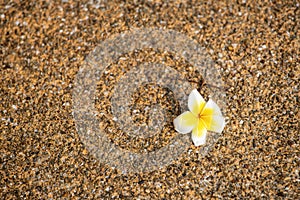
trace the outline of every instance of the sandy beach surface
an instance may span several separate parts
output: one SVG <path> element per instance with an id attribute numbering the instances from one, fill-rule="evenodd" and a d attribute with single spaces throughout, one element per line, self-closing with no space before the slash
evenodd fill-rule
<path id="1" fill-rule="evenodd" d="M 300 23 L 300 1 L 210 1 L 92 1 L 74 1 L 70 0 L 54 1 L 5 1 L 0 2 L 0 199 L 220 199 L 299 199 L 300 189 L 299 164 L 299 131 Z M 226 121 L 225 129 L 204 156 L 204 147 L 195 147 L 191 140 L 187 149 L 168 165 L 151 171 L 124 174 L 119 169 L 99 160 L 93 148 L 81 139 L 74 117 L 74 91 L 76 77 L 88 56 L 101 42 L 106 41 L 112 36 L 135 29 L 145 29 L 156 28 L 163 30 L 173 30 L 183 34 L 204 47 L 220 73 L 226 95 L 226 106 L 224 110 Z M 209 94 L 203 74 L 199 73 L 189 61 L 172 53 L 149 48 L 136 50 L 125 54 L 110 65 L 96 83 L 95 109 L 100 113 L 96 118 L 100 121 L 99 127 L 104 131 L 111 143 L 124 150 L 137 153 L 155 151 L 169 144 L 177 134 L 173 127 L 172 120 L 180 114 L 179 105 L 172 92 L 151 83 L 138 86 L 129 103 L 135 114 L 134 119 L 137 125 L 141 125 L 147 121 L 150 110 L 144 108 L 155 102 L 163 107 L 166 112 L 166 125 L 160 133 L 147 138 L 135 137 L 117 128 L 111 109 L 113 90 L 126 72 L 145 63 L 162 63 L 176 70 L 207 99 Z"/>

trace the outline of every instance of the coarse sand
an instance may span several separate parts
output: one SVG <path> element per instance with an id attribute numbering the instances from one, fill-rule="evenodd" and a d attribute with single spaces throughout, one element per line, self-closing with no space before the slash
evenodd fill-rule
<path id="1" fill-rule="evenodd" d="M 70 0 L 54 1 L 5 1 L 0 2 L 0 182 L 0 199 L 264 199 L 299 199 L 300 194 L 299 159 L 299 126 L 300 28 L 300 3 L 296 1 L 210 1 L 127 1 L 74 1 Z M 180 157 L 167 166 L 153 171 L 125 174 L 99 161 L 82 141 L 77 131 L 72 113 L 73 104 L 72 95 L 75 77 L 87 56 L 96 48 L 99 43 L 116 34 L 136 28 L 153 28 L 153 27 L 178 31 L 195 40 L 204 47 L 220 71 L 226 94 L 226 125 L 224 131 L 207 155 L 201 156 L 200 147 L 195 147 L 191 141 L 190 146 Z M 172 121 L 179 114 L 178 105 L 171 92 L 150 83 L 137 88 L 130 105 L 137 110 L 142 110 L 152 102 L 157 102 L 168 110 L 167 125 L 161 133 L 146 139 L 131 140 L 129 135 L 118 130 L 113 122 L 110 107 L 111 91 L 118 80 L 124 75 L 120 70 L 121 65 L 127 70 L 146 62 L 161 62 L 176 69 L 196 88 L 207 98 L 205 82 L 189 62 L 168 52 L 161 52 L 150 49 L 141 49 L 124 55 L 125 59 L 121 59 L 110 65 L 105 76 L 101 77 L 97 84 L 96 110 L 105 114 L 100 119 L 109 139 L 121 148 L 136 152 L 153 151 L 167 145 L 171 138 L 178 134 L 173 130 Z M 148 113 L 142 112 L 133 119 L 138 123 L 146 122 Z"/>

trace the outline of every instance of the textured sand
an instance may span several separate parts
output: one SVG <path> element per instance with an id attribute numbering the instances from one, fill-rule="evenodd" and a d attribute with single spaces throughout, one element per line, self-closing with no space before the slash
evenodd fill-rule
<path id="1" fill-rule="evenodd" d="M 63 1 L 30 2 L 2 1 L 0 5 L 0 140 L 0 199 L 100 199 L 120 198 L 125 199 L 233 199 L 295 199 L 299 198 L 299 124 L 300 28 L 300 18 L 299 1 L 251 2 L 227 3 L 207 1 L 164 3 L 153 1 L 125 3 L 112 1 L 108 3 Z M 202 158 L 200 150 L 192 145 L 180 158 L 167 167 L 152 172 L 124 175 L 97 160 L 88 150 L 82 142 L 77 132 L 72 114 L 72 91 L 75 77 L 86 56 L 101 42 L 113 34 L 140 27 L 156 27 L 173 29 L 189 36 L 204 46 L 220 70 L 226 87 L 227 103 L 226 118 L 227 124 L 223 133 L 208 155 Z M 115 131 L 109 113 L 110 90 L 114 83 L 103 84 L 108 76 L 99 81 L 97 89 L 99 98 L 96 102 L 97 109 L 107 111 L 108 115 L 104 120 L 105 126 L 110 127 L 113 134 L 108 133 L 108 137 L 122 148 L 137 151 L 145 149 L 150 151 L 165 145 L 175 133 L 170 126 L 161 134 L 150 139 L 147 145 L 139 140 L 128 143 L 127 136 Z M 118 66 L 123 65 L 129 68 L 145 61 L 162 60 L 178 69 L 183 68 L 182 72 L 189 81 L 205 95 L 205 87 L 200 86 L 202 76 L 189 68 L 189 64 L 168 54 L 146 50 L 127 54 L 128 60 L 112 64 L 110 68 L 112 76 L 119 75 Z M 134 98 L 136 108 L 142 108 L 150 101 L 159 101 L 169 108 L 171 118 L 179 114 L 174 99 L 164 95 L 166 91 L 149 85 L 138 89 Z M 146 120 L 142 117 L 136 120 Z"/>

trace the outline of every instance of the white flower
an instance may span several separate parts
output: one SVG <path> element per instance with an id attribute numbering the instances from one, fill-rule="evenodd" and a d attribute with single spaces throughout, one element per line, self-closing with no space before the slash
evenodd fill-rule
<path id="1" fill-rule="evenodd" d="M 207 131 L 211 131 L 219 133 L 223 131 L 225 124 L 225 120 L 221 113 L 220 109 L 214 101 L 210 99 L 207 103 L 195 88 L 190 94 L 188 100 L 188 107 L 190 111 L 186 111 L 174 119 L 173 123 L 177 132 L 184 134 L 188 133 L 192 131 L 192 139 L 195 146 L 197 146 L 205 144 L 206 140 Z"/>

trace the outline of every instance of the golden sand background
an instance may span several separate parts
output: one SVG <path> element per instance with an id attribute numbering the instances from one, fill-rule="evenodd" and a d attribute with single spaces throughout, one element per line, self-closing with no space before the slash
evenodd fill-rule
<path id="1" fill-rule="evenodd" d="M 130 199 L 231 199 L 249 198 L 268 199 L 299 199 L 299 82 L 300 66 L 299 62 L 300 36 L 299 26 L 300 20 L 299 1 L 241 1 L 225 3 L 221 1 L 182 1 L 163 3 L 159 1 L 124 2 L 118 1 L 101 2 L 83 1 L 69 1 L 0 1 L 0 60 L 0 199 L 109 199 L 113 198 Z M 202 158 L 197 148 L 192 145 L 184 155 L 167 167 L 153 172 L 125 175 L 101 163 L 90 154 L 81 141 L 75 128 L 72 113 L 72 90 L 74 86 L 74 79 L 85 58 L 99 43 L 113 34 L 140 27 L 151 27 L 168 28 L 181 32 L 194 39 L 204 46 L 221 71 L 228 99 L 226 117 L 228 122 L 222 135 L 212 150 L 206 157 Z M 188 65 L 180 60 L 175 62 L 169 55 L 148 50 L 128 55 L 129 61 L 118 65 L 135 66 L 136 58 L 161 60 L 175 66 L 183 66 Z M 112 134 L 110 138 L 123 148 L 132 148 L 138 151 L 142 147 L 138 142 L 129 147 L 122 135 Z M 202 93 L 205 89 L 196 84 L 200 80 L 193 70 L 186 70 L 185 75 Z M 151 93 L 151 98 L 157 100 L 161 91 L 152 91 L 150 86 L 147 92 L 139 87 L 139 94 L 145 96 Z M 163 134 L 153 139 L 167 143 L 172 134 Z M 107 99 L 97 102 L 97 109 L 107 109 L 109 93 Z M 104 91 L 110 89 L 99 83 L 99 98 Z M 160 147 L 151 145 L 144 148 L 151 150 Z M 142 106 L 148 102 L 138 101 L 137 106 Z"/>

